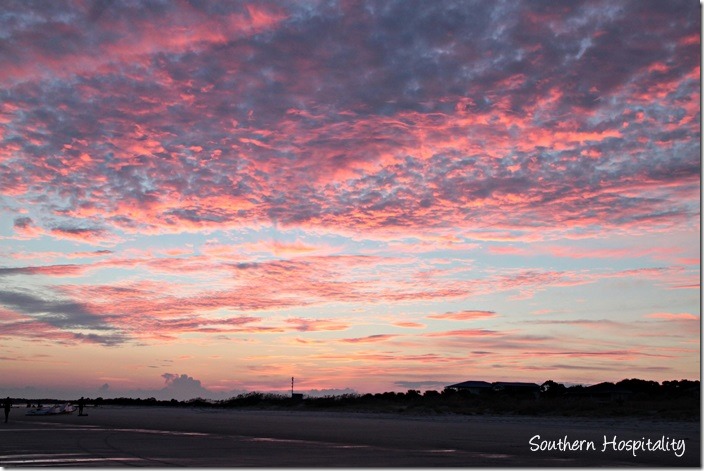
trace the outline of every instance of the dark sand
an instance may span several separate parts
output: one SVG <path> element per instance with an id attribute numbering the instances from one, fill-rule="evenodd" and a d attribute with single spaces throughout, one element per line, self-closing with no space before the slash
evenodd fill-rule
<path id="1" fill-rule="evenodd" d="M 24 416 L 25 408 L 13 408 L 8 425 L 0 422 L 0 466 L 58 466 L 277 467 L 462 467 L 629 466 L 700 466 L 700 428 L 698 422 L 672 422 L 632 419 L 595 419 L 465 416 L 410 417 L 390 414 L 233 410 L 178 408 L 104 406 L 85 409 L 89 416 Z M 685 454 L 678 458 L 673 451 L 637 451 L 635 458 L 630 451 L 603 450 L 604 434 L 611 440 L 659 439 L 663 436 L 685 441 Z M 579 440 L 594 441 L 596 449 L 587 451 L 531 451 L 530 439 L 541 434 L 541 440 L 558 440 L 566 435 L 569 441 Z"/>

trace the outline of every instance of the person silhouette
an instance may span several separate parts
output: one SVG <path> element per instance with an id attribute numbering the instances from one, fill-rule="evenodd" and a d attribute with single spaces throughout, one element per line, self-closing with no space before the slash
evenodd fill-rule
<path id="1" fill-rule="evenodd" d="M 85 400 L 84 397 L 81 397 L 78 402 L 79 414 L 79 416 L 83 416 L 83 409 L 85 404 Z"/>
<path id="2" fill-rule="evenodd" d="M 9 396 L 5 399 L 4 405 L 5 423 L 7 423 L 11 407 L 11 401 Z"/>

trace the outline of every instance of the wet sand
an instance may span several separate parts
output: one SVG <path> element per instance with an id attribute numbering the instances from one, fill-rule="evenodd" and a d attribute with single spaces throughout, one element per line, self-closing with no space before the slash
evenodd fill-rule
<path id="1" fill-rule="evenodd" d="M 24 416 L 25 408 L 13 408 L 8 425 L 0 423 L 0 466 L 59 466 L 276 467 L 541 467 L 700 466 L 700 423 L 654 421 L 637 419 L 589 419 L 477 416 L 437 416 L 425 417 L 382 414 L 287 411 L 221 410 L 213 409 L 103 406 L 87 409 L 88 416 Z M 685 446 L 682 456 L 676 457 L 676 450 L 639 451 L 619 450 L 609 444 L 604 451 L 604 435 L 610 442 L 616 437 L 616 447 L 631 440 L 656 442 L 664 436 Z M 567 436 L 568 442 L 594 443 L 594 448 L 586 450 L 532 450 L 531 439 L 536 443 L 556 441 Z"/>

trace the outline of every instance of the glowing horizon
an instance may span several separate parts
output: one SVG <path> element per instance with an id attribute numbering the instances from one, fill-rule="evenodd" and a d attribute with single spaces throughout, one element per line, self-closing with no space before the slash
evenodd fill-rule
<path id="1" fill-rule="evenodd" d="M 470 379 L 588 384 L 632 378 L 651 380 L 700 379 L 700 5 L 695 2 L 441 2 L 56 2 L 7 4 L 0 15 L 3 38 L 0 113 L 0 390 L 84 391 L 86 396 L 162 390 L 219 395 L 237 391 L 286 391 L 293 375 L 298 389 L 369 392 L 433 389 Z"/>

